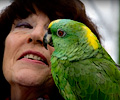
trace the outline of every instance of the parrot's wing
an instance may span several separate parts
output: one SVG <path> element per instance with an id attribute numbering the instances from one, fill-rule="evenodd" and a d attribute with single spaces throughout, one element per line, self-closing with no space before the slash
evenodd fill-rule
<path id="1" fill-rule="evenodd" d="M 68 65 L 70 64 L 65 62 L 67 61 L 62 60 L 62 61 L 57 58 L 58 57 L 53 57 L 52 55 L 51 65 L 52 63 L 51 71 L 54 81 L 56 85 L 59 90 L 60 94 L 64 97 L 65 100 L 75 100 L 76 97 L 75 96 L 68 81 L 69 80 L 65 80 L 68 78 L 68 71 L 66 71 L 70 69 L 66 69 L 65 71 L 65 67 L 63 67 Z M 79 100 L 81 100 L 80 98 Z"/>
<path id="2" fill-rule="evenodd" d="M 72 63 L 68 65 L 69 66 L 69 70 L 68 72 L 67 66 L 66 70 L 67 75 L 65 77 L 69 84 L 70 84 L 71 88 L 71 89 L 75 95 L 79 98 L 85 98 L 82 100 L 87 100 L 89 99 L 87 98 L 92 98 L 88 100 L 112 100 L 112 99 L 109 98 L 114 98 L 113 100 L 118 100 L 118 97 L 120 100 L 120 73 L 116 66 L 114 64 L 107 60 L 103 59 L 88 59 L 90 60 L 85 60 L 77 62 L 72 62 Z"/>

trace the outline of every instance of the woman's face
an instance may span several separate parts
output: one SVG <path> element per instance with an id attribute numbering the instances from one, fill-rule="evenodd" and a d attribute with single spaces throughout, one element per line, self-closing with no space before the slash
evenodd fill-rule
<path id="1" fill-rule="evenodd" d="M 43 38 L 45 33 L 46 33 L 48 25 L 50 22 L 48 16 L 41 12 L 38 12 L 40 13 L 30 15 L 28 18 L 20 20 L 15 20 L 13 25 L 11 31 L 7 37 L 5 43 L 5 49 L 3 63 L 3 69 L 4 75 L 7 80 L 11 85 L 16 83 L 19 84 L 27 86 L 32 86 L 41 85 L 46 83 L 49 84 L 48 80 L 52 80 L 51 72 L 51 68 L 50 61 L 51 55 L 55 48 L 48 46 L 48 50 L 45 49 L 43 45 Z"/>

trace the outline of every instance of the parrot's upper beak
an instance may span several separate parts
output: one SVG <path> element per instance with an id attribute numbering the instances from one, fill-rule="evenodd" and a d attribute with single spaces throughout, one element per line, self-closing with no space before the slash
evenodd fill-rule
<path id="1" fill-rule="evenodd" d="M 43 44 L 46 49 L 47 49 L 47 44 L 48 44 L 53 47 L 55 46 L 53 46 L 52 35 L 50 29 L 48 29 L 48 30 L 44 36 L 43 40 Z"/>

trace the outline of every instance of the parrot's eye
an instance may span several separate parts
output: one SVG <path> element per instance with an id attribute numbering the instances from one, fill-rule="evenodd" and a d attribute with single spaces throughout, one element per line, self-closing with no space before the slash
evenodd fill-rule
<path id="1" fill-rule="evenodd" d="M 57 30 L 57 35 L 60 37 L 64 37 L 66 34 L 67 33 L 60 29 Z"/>

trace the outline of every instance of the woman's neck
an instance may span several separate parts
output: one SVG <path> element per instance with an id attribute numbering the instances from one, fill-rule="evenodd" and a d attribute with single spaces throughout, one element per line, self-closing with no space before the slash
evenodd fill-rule
<path id="1" fill-rule="evenodd" d="M 11 86 L 11 100 L 34 100 L 39 97 L 42 96 L 43 96 L 44 93 L 45 95 L 45 91 L 42 90 L 45 90 L 39 87 L 28 87 L 22 86 L 18 84 L 13 85 L 15 86 Z"/>

